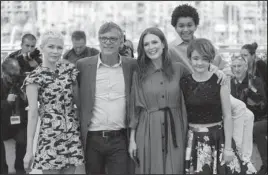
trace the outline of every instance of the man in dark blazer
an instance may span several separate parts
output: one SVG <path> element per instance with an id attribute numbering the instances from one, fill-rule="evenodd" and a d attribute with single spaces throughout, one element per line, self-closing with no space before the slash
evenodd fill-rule
<path id="1" fill-rule="evenodd" d="M 100 27 L 99 32 L 99 40 L 101 52 L 95 56 L 83 58 L 77 61 L 76 66 L 79 71 L 78 82 L 78 103 L 77 101 L 78 111 L 81 122 L 81 128 L 82 140 L 85 152 L 86 161 L 85 165 L 87 174 L 133 174 L 134 167 L 130 168 L 131 161 L 128 152 L 128 143 L 129 131 L 128 127 L 129 123 L 129 112 L 130 92 L 133 72 L 136 68 L 136 60 L 131 58 L 126 57 L 119 55 L 119 50 L 123 43 L 123 31 L 118 25 L 112 22 L 107 22 Z"/>

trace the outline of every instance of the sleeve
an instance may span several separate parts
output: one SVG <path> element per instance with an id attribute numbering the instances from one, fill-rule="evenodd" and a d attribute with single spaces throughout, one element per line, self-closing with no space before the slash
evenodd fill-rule
<path id="1" fill-rule="evenodd" d="M 25 94 L 26 92 L 26 86 L 30 84 L 38 84 L 36 85 L 41 86 L 42 84 L 42 78 L 40 72 L 36 69 L 34 70 L 27 76 L 23 82 L 22 87 L 21 85 L 21 89 Z"/>
<path id="2" fill-rule="evenodd" d="M 192 67 L 187 59 L 187 58 L 182 57 L 179 51 L 177 51 L 177 49 L 173 47 L 172 47 L 168 49 L 168 54 L 172 62 L 178 62 L 185 66 L 185 68 L 189 70 L 191 72 L 193 72 L 193 68 Z"/>
<path id="3" fill-rule="evenodd" d="M 187 68 L 184 64 L 180 63 L 173 63 L 174 67 L 174 69 L 180 73 L 180 77 L 184 77 L 190 74 L 192 74 L 191 70 Z"/>
<path id="4" fill-rule="evenodd" d="M 137 105 L 137 97 L 138 89 L 136 88 L 139 88 L 137 82 L 138 84 L 138 82 L 137 78 L 138 80 L 137 73 L 135 72 L 133 73 L 132 84 L 131 90 L 130 103 L 130 122 L 129 127 L 133 129 L 137 129 L 136 128 L 138 124 L 139 118 L 139 109 L 140 109 Z"/>

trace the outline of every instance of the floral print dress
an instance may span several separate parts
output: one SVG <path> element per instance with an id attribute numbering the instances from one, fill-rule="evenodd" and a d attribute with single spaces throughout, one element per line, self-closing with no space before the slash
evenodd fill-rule
<path id="1" fill-rule="evenodd" d="M 65 63 L 57 63 L 55 72 L 48 68 L 40 66 L 38 67 L 27 76 L 22 87 L 23 90 L 29 84 L 38 84 L 38 100 L 40 104 L 38 112 L 41 120 L 40 127 L 40 131 L 37 143 L 37 149 L 34 157 L 33 166 L 34 169 L 47 170 L 67 168 L 70 166 L 77 166 L 84 163 L 84 155 L 81 142 L 80 129 L 78 117 L 76 115 L 73 100 L 73 84 L 75 81 L 78 74 L 78 71 L 73 64 Z"/>

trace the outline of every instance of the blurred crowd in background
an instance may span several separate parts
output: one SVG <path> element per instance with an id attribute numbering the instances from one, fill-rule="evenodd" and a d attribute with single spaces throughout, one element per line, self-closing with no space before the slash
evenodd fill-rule
<path id="1" fill-rule="evenodd" d="M 223 58 L 229 59 L 229 52 L 233 52 L 240 49 L 243 44 L 257 42 L 259 46 L 257 54 L 261 57 L 265 57 L 267 44 L 267 2 L 265 1 L 203 1 L 110 1 L 17 1 L 1 1 L 1 58 L 5 57 L 10 52 L 19 48 L 22 35 L 26 33 L 30 33 L 35 35 L 39 39 L 40 35 L 48 28 L 56 28 L 62 31 L 65 38 L 65 49 L 71 49 L 71 33 L 76 30 L 84 30 L 87 36 L 87 45 L 98 48 L 97 32 L 100 25 L 107 21 L 115 21 L 121 26 L 125 33 L 127 39 L 132 40 L 134 47 L 134 52 L 136 52 L 138 38 L 144 28 L 153 26 L 158 27 L 165 33 L 168 41 L 174 40 L 177 36 L 175 30 L 170 24 L 171 19 L 170 16 L 174 6 L 186 3 L 195 7 L 198 11 L 200 15 L 200 22 L 198 30 L 196 32 L 196 37 L 202 37 L 210 39 L 218 48 L 223 49 Z M 232 49 L 230 51 L 224 49 Z"/>

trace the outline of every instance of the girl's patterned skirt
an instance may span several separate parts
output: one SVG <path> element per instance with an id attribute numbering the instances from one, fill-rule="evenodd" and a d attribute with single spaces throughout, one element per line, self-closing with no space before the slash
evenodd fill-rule
<path id="1" fill-rule="evenodd" d="M 198 128 L 189 127 L 187 138 L 186 159 L 186 164 L 185 174 L 222 174 L 220 175 L 229 174 L 255 174 L 256 170 L 251 163 L 241 161 L 239 157 L 235 148 L 235 143 L 232 139 L 232 145 L 235 155 L 233 159 L 230 163 L 226 163 L 223 161 L 224 139 L 225 141 L 224 134 L 224 130 L 222 125 L 215 125 L 217 126 Z"/>

